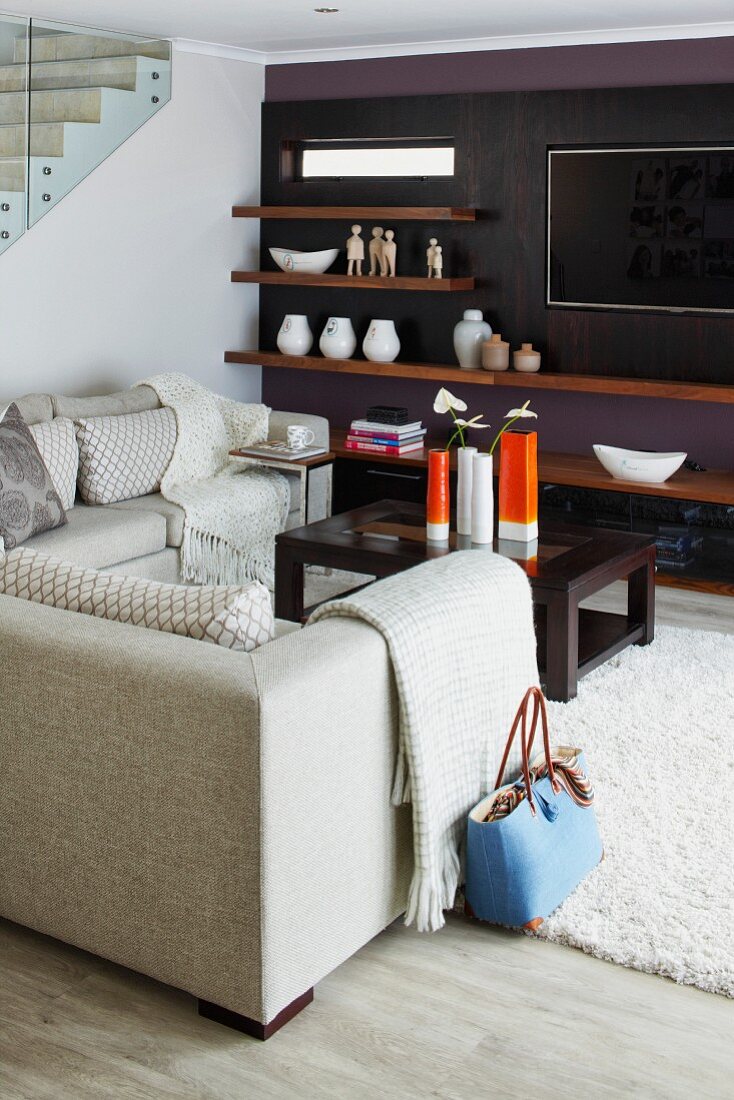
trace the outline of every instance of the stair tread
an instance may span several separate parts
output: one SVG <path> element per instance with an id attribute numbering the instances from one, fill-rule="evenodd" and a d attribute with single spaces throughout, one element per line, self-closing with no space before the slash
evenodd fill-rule
<path id="1" fill-rule="evenodd" d="M 128 94 L 133 94 L 130 89 L 113 87 L 101 84 L 89 85 L 62 86 L 49 88 L 30 89 L 33 94 L 53 94 L 57 92 L 86 93 L 92 91 L 103 91 L 122 92 Z M 12 90 L 0 90 L 0 96 L 21 96 L 26 97 L 28 93 L 22 90 L 14 89 Z"/>
<path id="2" fill-rule="evenodd" d="M 33 62 L 32 69 L 37 69 L 46 66 L 53 66 L 60 65 L 73 66 L 90 64 L 99 65 L 122 62 L 127 63 L 139 60 L 155 60 L 143 54 L 123 54 L 123 55 L 82 58 L 42 60 Z M 0 72 L 9 69 L 15 70 L 27 68 L 26 62 L 6 62 L 0 65 Z"/>

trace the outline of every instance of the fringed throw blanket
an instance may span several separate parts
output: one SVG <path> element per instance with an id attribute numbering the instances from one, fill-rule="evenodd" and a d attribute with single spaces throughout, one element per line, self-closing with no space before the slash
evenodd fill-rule
<path id="1" fill-rule="evenodd" d="M 171 461 L 160 485 L 163 497 L 183 508 L 185 517 L 181 554 L 182 579 L 202 584 L 235 585 L 255 579 L 272 587 L 275 535 L 283 529 L 289 508 L 290 495 L 287 480 L 277 472 L 229 458 L 230 449 L 249 446 L 268 437 L 268 411 L 265 405 L 240 403 L 219 397 L 182 373 L 162 373 L 137 384 L 152 387 L 163 406 L 171 407 L 177 419 L 177 441 Z"/>
<path id="2" fill-rule="evenodd" d="M 468 812 L 494 784 L 497 768 L 520 700 L 538 677 L 530 586 L 523 571 L 509 560 L 484 550 L 456 552 L 427 562 L 318 609 L 309 622 L 337 615 L 363 619 L 382 633 L 388 646 L 398 689 L 400 709 L 400 742 L 392 801 L 413 803 L 414 867 L 405 921 L 423 931 L 439 929 L 444 923 L 443 910 L 452 907 L 460 873 L 460 853 Z M 518 765 L 519 755 L 509 761 L 511 766 Z"/>

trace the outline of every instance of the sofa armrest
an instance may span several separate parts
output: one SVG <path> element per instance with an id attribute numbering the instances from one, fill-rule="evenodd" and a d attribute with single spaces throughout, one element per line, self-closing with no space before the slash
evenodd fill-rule
<path id="1" fill-rule="evenodd" d="M 252 663 L 260 697 L 263 1003 L 267 1021 L 366 944 L 405 910 L 413 860 L 411 807 L 390 804 L 398 739 L 398 701 L 390 659 L 384 638 L 365 622 L 335 618 L 312 625 L 252 652 Z"/>
<path id="2" fill-rule="evenodd" d="M 329 447 L 330 438 L 329 431 L 329 422 L 326 418 L 310 414 L 275 410 L 271 410 L 269 421 L 268 439 L 275 441 L 285 441 L 288 425 L 297 424 L 310 428 L 314 432 L 316 445 Z"/>

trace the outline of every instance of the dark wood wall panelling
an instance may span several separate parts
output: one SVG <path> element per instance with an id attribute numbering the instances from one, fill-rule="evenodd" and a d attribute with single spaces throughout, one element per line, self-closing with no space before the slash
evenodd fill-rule
<path id="1" fill-rule="evenodd" d="M 544 302 L 546 148 L 553 144 L 734 142 L 734 84 L 671 88 L 633 88 L 562 92 L 508 93 L 264 104 L 262 202 L 269 204 L 455 205 L 479 207 L 481 214 L 475 223 L 396 223 L 400 274 L 423 274 L 427 238 L 434 232 L 444 246 L 444 274 L 477 276 L 479 283 L 475 292 L 435 297 L 409 293 L 369 294 L 301 288 L 261 288 L 261 346 L 271 349 L 284 312 L 307 312 L 316 332 L 329 314 L 351 316 L 361 336 L 372 316 L 393 317 L 402 340 L 401 360 L 452 362 L 452 330 L 464 307 L 481 306 L 494 328 L 514 343 L 530 339 L 543 350 L 546 370 L 733 383 L 734 319 L 545 309 Z M 337 137 L 413 136 L 455 136 L 457 173 L 452 182 L 293 182 L 280 178 L 282 141 Z M 267 245 L 313 248 L 344 244 L 350 227 L 337 222 L 274 223 L 262 222 L 263 266 L 272 267 Z"/>

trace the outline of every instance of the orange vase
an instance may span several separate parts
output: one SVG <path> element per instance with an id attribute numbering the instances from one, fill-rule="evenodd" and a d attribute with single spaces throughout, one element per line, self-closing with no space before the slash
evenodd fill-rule
<path id="1" fill-rule="evenodd" d="M 427 539 L 433 541 L 446 541 L 449 537 L 450 504 L 449 487 L 449 451 L 440 449 L 431 449 L 428 454 L 428 482 L 426 516 L 426 529 Z"/>
<path id="2" fill-rule="evenodd" d="M 502 435 L 499 481 L 499 538 L 526 543 L 538 538 L 538 486 L 537 463 L 537 433 L 533 431 L 509 430 Z"/>

